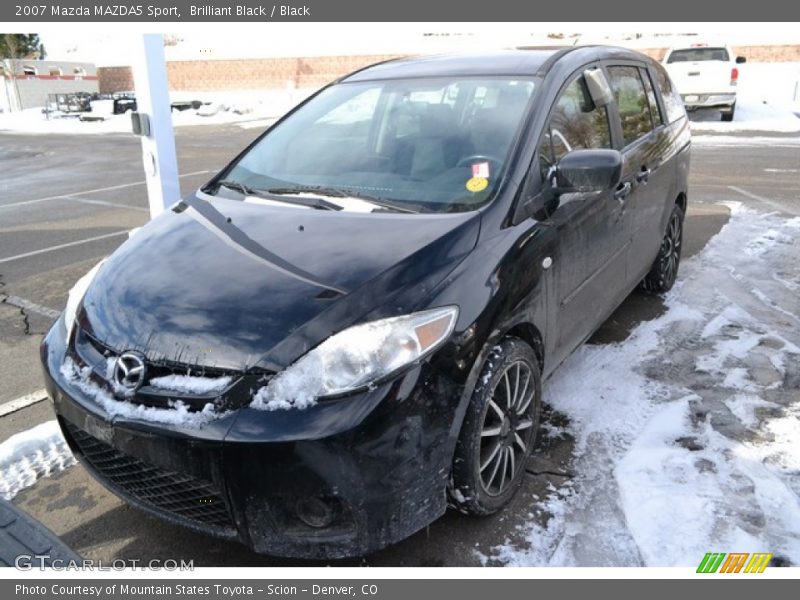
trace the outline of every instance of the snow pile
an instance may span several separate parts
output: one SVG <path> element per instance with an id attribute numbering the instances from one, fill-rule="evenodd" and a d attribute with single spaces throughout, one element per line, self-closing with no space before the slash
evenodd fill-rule
<path id="1" fill-rule="evenodd" d="M 19 491 L 33 485 L 39 478 L 48 476 L 75 464 L 75 460 L 62 436 L 57 421 L 52 420 L 12 436 L 0 444 L 0 496 L 5 500 L 12 500 Z"/>
<path id="2" fill-rule="evenodd" d="M 230 384 L 232 380 L 231 376 L 226 376 L 215 378 L 186 375 L 169 375 L 150 379 L 150 385 L 156 388 L 176 392 L 181 392 L 200 395 L 206 395 L 220 393 L 226 389 Z"/>
<path id="3" fill-rule="evenodd" d="M 83 393 L 94 399 L 106 412 L 111 417 L 120 417 L 194 428 L 198 428 L 225 415 L 217 411 L 213 403 L 208 403 L 201 411 L 193 412 L 182 402 L 173 402 L 170 407 L 165 409 L 137 404 L 117 399 L 91 380 L 91 368 L 87 366 L 82 368 L 78 367 L 71 358 L 67 357 L 61 365 L 61 372 L 68 382 L 76 387 Z"/>
<path id="4" fill-rule="evenodd" d="M 734 205 L 731 220 L 700 254 L 682 264 L 680 281 L 665 300 L 666 313 L 640 325 L 621 344 L 582 347 L 566 361 L 545 386 L 545 401 L 569 422 L 566 432 L 576 438 L 570 469 L 576 475 L 530 507 L 529 519 L 502 545 L 478 557 L 487 564 L 570 566 L 696 566 L 707 551 L 771 552 L 792 564 L 800 564 L 800 375 L 800 325 L 797 286 L 800 281 L 800 242 L 795 221 L 772 214 L 759 214 Z"/>

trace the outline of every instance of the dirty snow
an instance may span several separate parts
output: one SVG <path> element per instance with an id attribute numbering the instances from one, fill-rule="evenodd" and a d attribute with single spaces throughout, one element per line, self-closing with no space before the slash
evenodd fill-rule
<path id="1" fill-rule="evenodd" d="M 213 403 L 207 404 L 202 411 L 192 412 L 183 402 L 174 402 L 170 408 L 162 408 L 150 407 L 117 399 L 90 379 L 91 371 L 90 367 L 79 368 L 72 359 L 67 357 L 62 364 L 61 372 L 68 382 L 96 401 L 106 412 L 111 417 L 120 417 L 154 422 L 192 428 L 198 428 L 212 421 L 221 417 L 225 414 L 217 411 Z"/>
<path id="2" fill-rule="evenodd" d="M 638 326 L 622 344 L 585 345 L 568 359 L 545 386 L 545 401 L 569 422 L 565 428 L 546 427 L 547 436 L 571 435 L 576 440 L 570 467 L 575 476 L 530 507 L 530 516 L 506 542 L 476 556 L 485 564 L 572 566 L 696 566 L 706 551 L 767 551 L 796 566 L 800 563 L 800 324 L 795 316 L 800 306 L 795 286 L 800 282 L 800 242 L 795 221 L 733 205 L 731 220 L 700 254 L 682 264 L 680 281 L 666 299 L 664 314 Z"/>
<path id="3" fill-rule="evenodd" d="M 215 378 L 185 375 L 170 375 L 161 377 L 150 379 L 150 385 L 156 388 L 171 391 L 202 395 L 223 392 L 230 384 L 233 379 L 229 376 Z"/>
<path id="4" fill-rule="evenodd" d="M 62 435 L 56 420 L 52 420 L 11 436 L 0 444 L 0 496 L 5 500 L 12 500 L 19 491 L 33 485 L 39 478 L 49 476 L 76 463 Z"/>

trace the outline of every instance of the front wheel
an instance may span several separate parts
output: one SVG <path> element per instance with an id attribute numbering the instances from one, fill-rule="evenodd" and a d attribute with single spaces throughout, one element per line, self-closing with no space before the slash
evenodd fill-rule
<path id="1" fill-rule="evenodd" d="M 486 515 L 499 511 L 509 503 L 522 482 L 526 463 L 532 451 L 539 423 L 541 403 L 541 376 L 537 357 L 529 345 L 517 338 L 506 338 L 495 347 L 485 361 L 464 419 L 454 458 L 451 497 L 458 507 L 469 514 Z"/>
<path id="2" fill-rule="evenodd" d="M 663 293 L 669 291 L 673 286 L 676 280 L 681 256 L 684 214 L 680 206 L 676 204 L 673 208 L 659 252 L 649 272 L 641 283 L 643 290 L 654 293 Z"/>

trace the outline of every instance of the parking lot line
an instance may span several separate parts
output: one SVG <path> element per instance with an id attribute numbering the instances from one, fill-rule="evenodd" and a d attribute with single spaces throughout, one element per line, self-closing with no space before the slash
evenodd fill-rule
<path id="1" fill-rule="evenodd" d="M 115 203 L 101 200 L 94 200 L 75 197 L 71 195 L 65 195 L 61 199 L 86 204 L 97 205 L 128 210 L 138 211 L 148 213 L 150 212 L 148 208 L 132 206 L 128 205 Z"/>
<path id="2" fill-rule="evenodd" d="M 57 245 L 13 256 L 0 259 L 0 264 L 20 259 L 38 255 L 70 247 L 121 235 L 127 235 L 129 230 L 123 230 L 75 241 Z"/>
<path id="3" fill-rule="evenodd" d="M 46 390 L 42 389 L 13 400 L 0 404 L 0 417 L 2 417 L 47 399 L 47 395 Z"/>
<path id="4" fill-rule="evenodd" d="M 4 304 L 9 305 L 50 318 L 56 319 L 60 313 L 59 311 L 33 302 L 17 296 L 6 296 L 0 293 L 0 296 L 5 296 L 0 301 Z"/>
<path id="5" fill-rule="evenodd" d="M 755 194 L 736 186 L 728 185 L 728 189 L 732 190 L 749 198 L 759 201 L 775 208 L 783 212 L 795 215 L 800 215 L 800 210 L 764 197 Z"/>
<path id="6" fill-rule="evenodd" d="M 77 196 L 97 193 L 122 189 L 146 184 L 146 181 L 141 181 L 81 191 L 73 192 L 66 194 L 57 195 L 34 199 L 8 204 L 4 204 L 0 205 L 0 209 L 16 207 L 48 201 L 63 199 L 68 199 L 69 196 Z M 204 174 L 214 172 L 211 170 L 203 170 L 179 175 L 180 178 Z"/>

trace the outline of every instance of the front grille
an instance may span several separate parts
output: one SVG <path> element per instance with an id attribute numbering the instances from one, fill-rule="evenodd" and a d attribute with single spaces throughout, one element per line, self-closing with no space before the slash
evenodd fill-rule
<path id="1" fill-rule="evenodd" d="M 234 522 L 227 505 L 219 491 L 211 483 L 186 475 L 156 467 L 119 451 L 68 422 L 63 421 L 67 434 L 88 464 L 113 491 L 152 511 L 183 522 L 191 527 L 223 537 L 234 537 L 236 533 Z"/>
<path id="2" fill-rule="evenodd" d="M 213 378 L 228 376 L 236 376 L 239 372 L 226 369 L 190 364 L 172 361 L 166 359 L 154 360 L 146 359 L 146 364 L 148 372 L 150 378 L 160 377 L 170 375 L 190 375 Z M 85 340 L 92 348 L 96 355 L 104 357 L 117 357 L 121 352 L 102 342 L 89 333 L 86 329 L 80 328 L 79 337 Z"/>
<path id="3" fill-rule="evenodd" d="M 248 398 L 230 393 L 241 381 L 243 373 L 239 371 L 179 363 L 174 361 L 145 359 L 146 375 L 143 385 L 131 396 L 120 395 L 109 380 L 110 372 L 108 362 L 119 356 L 119 351 L 100 341 L 83 328 L 77 327 L 73 350 L 80 363 L 92 367 L 94 381 L 122 400 L 151 407 L 167 409 L 173 406 L 175 402 L 182 402 L 191 412 L 202 411 L 211 403 L 220 409 L 229 409 L 237 407 Z M 179 391 L 157 386 L 151 383 L 154 379 L 172 375 L 214 379 L 227 376 L 232 380 L 225 389 L 205 392 L 186 389 Z M 261 381 L 271 376 L 271 372 L 253 371 L 249 374 Z"/>

